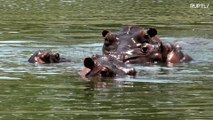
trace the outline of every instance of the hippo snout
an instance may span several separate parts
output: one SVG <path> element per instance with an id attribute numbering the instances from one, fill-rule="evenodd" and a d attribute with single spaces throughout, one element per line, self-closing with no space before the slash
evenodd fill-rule
<path id="1" fill-rule="evenodd" d="M 28 62 L 32 63 L 41 64 L 57 63 L 62 62 L 69 62 L 71 61 L 64 58 L 61 58 L 59 53 L 54 53 L 50 51 L 43 51 L 39 50 L 35 52 L 28 60 Z"/>
<path id="2" fill-rule="evenodd" d="M 128 75 L 135 76 L 137 72 L 136 72 L 135 68 L 130 68 L 127 74 Z"/>
<path id="3" fill-rule="evenodd" d="M 113 77 L 117 75 L 110 69 L 106 67 L 103 67 L 101 71 L 100 72 L 101 77 Z"/>
<path id="4" fill-rule="evenodd" d="M 124 71 L 126 75 L 128 75 L 135 76 L 137 72 L 136 72 L 135 68 L 126 68 L 120 67 L 120 69 Z"/>

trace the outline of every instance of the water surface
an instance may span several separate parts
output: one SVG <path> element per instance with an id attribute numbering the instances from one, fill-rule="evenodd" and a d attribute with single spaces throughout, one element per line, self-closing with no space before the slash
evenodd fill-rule
<path id="1" fill-rule="evenodd" d="M 149 0 L 145 1 L 137 0 L 62 0 L 0 0 L 0 11 L 1 15 L 0 20 L 0 89 L 0 119 L 10 120 L 13 119 L 51 119 L 59 120 L 82 119 L 120 119 L 127 120 L 131 119 L 158 120 L 204 120 L 213 118 L 213 94 L 212 96 L 213 64 L 213 33 L 213 12 L 210 0 L 201 1 L 197 0 L 193 1 Z M 178 64 L 170 66 L 134 66 L 138 72 L 135 78 L 128 76 L 121 78 L 112 79 L 105 82 L 96 81 L 87 83 L 79 77 L 78 73 L 83 67 L 82 61 L 86 57 L 96 54 L 101 54 L 102 40 L 101 33 L 103 29 L 108 29 L 112 31 L 117 31 L 127 25 L 138 25 L 146 28 L 153 27 L 158 29 L 159 35 L 163 41 L 174 42 L 179 42 L 183 48 L 184 52 L 192 56 L 194 60 L 188 64 Z M 51 50 L 55 52 L 59 52 L 64 57 L 72 60 L 72 62 L 46 65 L 39 65 L 29 64 L 27 61 L 31 54 L 39 49 L 44 50 Z M 190 3 L 199 3 L 210 4 L 209 9 L 194 9 L 190 8 Z"/>

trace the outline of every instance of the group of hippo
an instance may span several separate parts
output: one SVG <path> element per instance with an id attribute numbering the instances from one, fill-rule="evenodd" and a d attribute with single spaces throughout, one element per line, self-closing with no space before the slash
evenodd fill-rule
<path id="1" fill-rule="evenodd" d="M 157 64 L 180 63 L 185 62 L 189 62 L 193 59 L 186 54 L 183 53 L 179 45 L 161 41 L 157 36 L 157 30 L 153 28 L 145 29 L 138 26 L 127 26 L 120 31 L 115 33 L 107 30 L 103 30 L 102 35 L 104 39 L 104 42 L 102 50 L 103 55 L 94 55 L 90 57 L 85 58 L 83 63 L 84 67 L 80 73 L 80 76 L 85 79 L 109 77 L 121 76 L 126 75 L 135 76 L 136 72 L 135 68 L 126 66 L 129 64 L 148 65 Z M 29 58 L 28 62 L 33 63 L 41 64 L 50 63 L 69 62 L 71 61 L 64 58 L 61 58 L 59 53 L 54 53 L 46 51 L 37 51 Z"/>

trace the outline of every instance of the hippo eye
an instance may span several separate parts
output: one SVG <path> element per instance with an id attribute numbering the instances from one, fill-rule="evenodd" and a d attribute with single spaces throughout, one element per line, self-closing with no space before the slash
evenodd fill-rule
<path id="1" fill-rule="evenodd" d="M 105 38 L 105 42 L 108 42 L 110 44 L 117 40 L 115 36 L 111 34 L 109 36 L 108 34 Z"/>
<path id="2" fill-rule="evenodd" d="M 40 58 L 46 63 L 50 63 L 50 54 L 46 54 L 46 55 Z"/>
<path id="3" fill-rule="evenodd" d="M 141 43 L 149 43 L 149 39 L 150 41 L 149 35 L 141 36 L 140 35 L 135 38 Z"/>
<path id="4" fill-rule="evenodd" d="M 144 46 L 145 47 L 141 47 L 141 51 L 144 53 L 147 53 L 148 49 L 148 47 Z"/>
<path id="5" fill-rule="evenodd" d="M 109 41 L 106 37 L 104 40 L 105 41 Z"/>
<path id="6" fill-rule="evenodd" d="M 102 71 L 100 73 L 102 78 L 103 77 L 107 77 L 108 76 L 108 72 L 106 71 Z"/>
<path id="7" fill-rule="evenodd" d="M 114 72 L 112 71 L 108 68 L 103 67 L 105 68 L 101 69 L 103 70 L 101 71 L 100 72 L 101 77 L 113 77 L 114 76 Z"/>
<path id="8" fill-rule="evenodd" d="M 113 77 L 114 75 L 112 71 L 102 71 L 100 72 L 101 76 L 102 77 Z"/>
<path id="9" fill-rule="evenodd" d="M 149 35 L 145 35 L 144 37 L 147 41 L 148 40 L 150 39 Z"/>
<path id="10" fill-rule="evenodd" d="M 55 55 L 56 59 L 60 59 L 60 57 L 59 53 L 56 53 Z"/>

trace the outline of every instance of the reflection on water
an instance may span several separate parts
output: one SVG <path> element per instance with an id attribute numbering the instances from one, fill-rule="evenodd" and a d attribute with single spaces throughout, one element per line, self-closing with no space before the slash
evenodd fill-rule
<path id="1" fill-rule="evenodd" d="M 116 1 L 108 0 L 44 0 L 0 0 L 0 11 L 1 15 L 0 20 L 0 94 L 0 119 L 57 119 L 67 120 L 74 119 L 124 119 L 177 120 L 213 119 L 213 98 L 212 93 L 213 67 L 212 17 L 212 9 L 211 5 L 208 9 L 190 9 L 190 3 L 200 3 L 200 0 L 190 1 L 148 0 L 147 1 L 133 0 L 120 0 Z M 135 78 L 128 76 L 122 78 L 106 79 L 102 81 L 96 80 L 89 82 L 84 81 L 79 77 L 78 73 L 83 67 L 82 63 L 84 58 L 96 54 L 101 54 L 101 48 L 103 39 L 101 35 L 102 30 L 107 29 L 114 31 L 120 30 L 124 25 L 139 25 L 146 28 L 153 27 L 157 28 L 160 36 L 163 41 L 176 42 L 183 47 L 184 52 L 192 56 L 194 60 L 188 64 L 178 64 L 171 66 L 162 66 L 158 65 L 150 66 L 141 66 L 133 65 L 138 72 Z M 72 62 L 46 65 L 39 65 L 29 64 L 27 61 L 31 54 L 39 49 L 44 50 L 51 50 L 54 52 L 59 52 L 61 56 L 72 60 Z M 202 1 L 207 4 L 212 2 L 210 0 Z"/>

